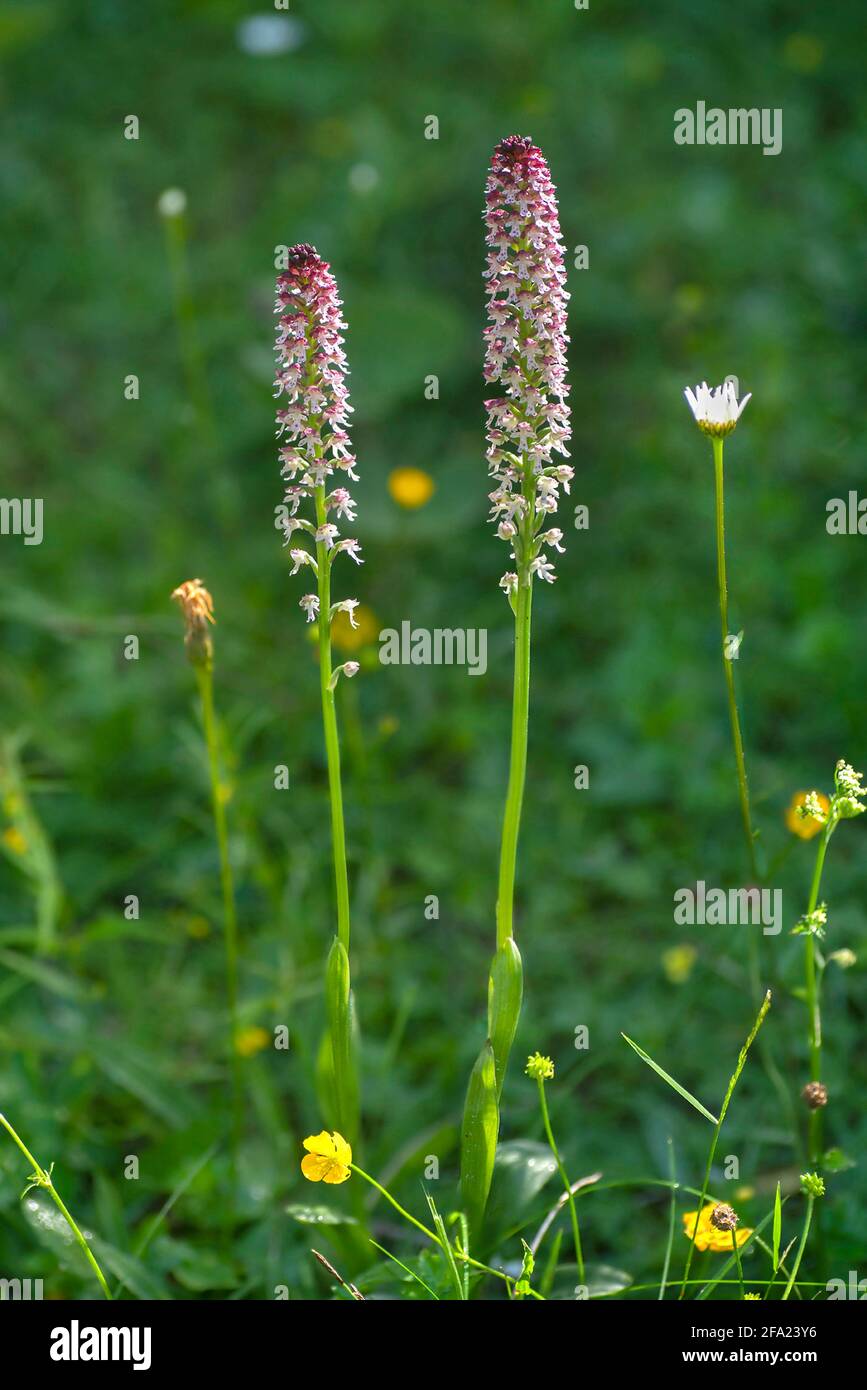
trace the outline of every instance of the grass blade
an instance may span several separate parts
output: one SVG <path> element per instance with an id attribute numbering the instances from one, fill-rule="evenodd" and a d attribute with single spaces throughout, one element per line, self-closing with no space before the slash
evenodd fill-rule
<path id="1" fill-rule="evenodd" d="M 689 1092 L 676 1081 L 645 1052 L 641 1047 L 625 1034 L 621 1033 L 623 1038 L 645 1063 L 649 1066 L 670 1086 L 688 1102 L 713 1125 L 719 1124 L 718 1118 L 709 1111 Z"/>

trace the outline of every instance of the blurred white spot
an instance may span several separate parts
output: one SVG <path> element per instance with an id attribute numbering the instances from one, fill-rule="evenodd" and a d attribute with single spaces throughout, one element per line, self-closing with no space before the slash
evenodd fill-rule
<path id="1" fill-rule="evenodd" d="M 242 51 L 255 56 L 264 56 L 293 51 L 300 47 L 305 38 L 305 27 L 301 22 L 288 16 L 258 14 L 241 21 L 237 28 L 237 42 Z"/>
<path id="2" fill-rule="evenodd" d="M 159 197 L 157 204 L 158 211 L 161 216 L 168 218 L 180 216 L 186 211 L 187 199 L 185 192 L 179 188 L 167 188 Z"/>
<path id="3" fill-rule="evenodd" d="M 366 163 L 357 163 L 350 169 L 348 177 L 350 188 L 355 192 L 361 194 L 367 194 L 375 188 L 379 181 L 379 171 L 373 166 Z"/>

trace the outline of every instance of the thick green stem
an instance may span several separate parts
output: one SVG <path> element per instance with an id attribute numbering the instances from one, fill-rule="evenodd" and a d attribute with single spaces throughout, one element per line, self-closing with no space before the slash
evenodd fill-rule
<path id="1" fill-rule="evenodd" d="M 50 1172 L 43 1169 L 26 1146 L 4 1115 L 0 1113 L 0 1123 L 32 1167 L 31 1183 L 46 1190 L 66 1221 L 98 1281 L 106 1299 L 111 1300 L 112 1295 L 100 1268 L 85 1238 L 53 1184 Z"/>
<path id="2" fill-rule="evenodd" d="M 515 655 L 510 765 L 508 787 L 503 823 L 497 899 L 497 945 L 500 949 L 514 933 L 513 916 L 518 838 L 526 774 L 529 706 L 532 585 L 528 575 L 521 573 L 515 601 Z"/>
<path id="3" fill-rule="evenodd" d="M 232 1093 L 231 1149 L 234 1179 L 237 1183 L 238 1156 L 243 1126 L 243 1102 L 240 1057 L 238 1050 L 238 931 L 233 876 L 229 851 L 227 822 L 225 809 L 226 789 L 221 776 L 219 748 L 213 697 L 213 673 L 211 660 L 195 666 L 201 701 L 203 725 L 207 749 L 214 823 L 220 863 L 220 874 L 224 921 L 225 970 L 228 1022 L 228 1038 Z"/>
<path id="4" fill-rule="evenodd" d="M 350 941 L 350 917 L 347 861 L 338 733 L 334 691 L 331 687 L 332 667 L 330 610 L 331 604 L 330 567 L 332 555 L 323 541 L 316 543 L 318 578 L 319 612 L 319 654 L 321 695 L 330 803 L 332 840 L 339 938 L 348 954 Z M 324 483 L 317 485 L 315 496 L 317 529 L 327 524 L 325 487 Z"/>
<path id="5" fill-rule="evenodd" d="M 725 544 L 723 438 L 712 438 L 715 469 L 716 503 L 716 541 L 722 652 L 732 736 L 738 780 L 741 812 L 744 834 L 747 843 L 750 871 L 754 882 L 759 879 L 751 817 L 748 784 L 732 666 L 732 658 L 728 653 L 728 599 Z"/>
<path id="6" fill-rule="evenodd" d="M 554 1138 L 550 1121 L 543 1079 L 539 1077 L 537 1081 L 543 1122 L 549 1146 L 556 1163 L 569 1205 L 579 1282 L 584 1283 L 585 1273 L 577 1211 L 571 1185 Z"/>

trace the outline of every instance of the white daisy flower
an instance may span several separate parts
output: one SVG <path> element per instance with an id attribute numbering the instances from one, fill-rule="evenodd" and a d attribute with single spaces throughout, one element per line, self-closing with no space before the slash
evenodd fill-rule
<path id="1" fill-rule="evenodd" d="M 738 403 L 734 381 L 728 379 L 720 386 L 710 389 L 705 381 L 693 389 L 686 388 L 684 394 L 700 429 L 712 437 L 724 437 L 733 431 L 745 406 L 751 398 L 750 392 Z"/>

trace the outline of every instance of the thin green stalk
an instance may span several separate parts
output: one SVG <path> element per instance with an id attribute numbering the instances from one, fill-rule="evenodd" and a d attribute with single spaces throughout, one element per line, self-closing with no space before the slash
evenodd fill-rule
<path id="1" fill-rule="evenodd" d="M 330 575 L 331 553 L 323 541 L 316 544 L 318 579 L 319 613 L 319 654 L 321 695 L 331 815 L 331 824 L 339 939 L 348 953 L 350 938 L 350 919 L 348 877 L 339 747 L 334 691 L 332 684 L 331 623 L 330 619 L 331 597 Z M 316 488 L 315 498 L 317 529 L 327 524 L 325 487 L 324 482 Z"/>
<path id="2" fill-rule="evenodd" d="M 537 1081 L 542 1117 L 548 1143 L 557 1166 L 566 1195 L 569 1208 L 578 1273 L 579 1283 L 585 1284 L 585 1273 L 577 1211 L 570 1182 L 553 1135 L 547 1104 L 543 1077 L 539 1075 Z"/>
<path id="3" fill-rule="evenodd" d="M 707 1161 L 693 1229 L 689 1239 L 689 1246 L 681 1289 L 679 1297 L 683 1298 L 688 1277 L 695 1249 L 695 1238 L 701 1214 L 704 1207 L 710 1184 L 711 1171 L 722 1126 L 735 1088 L 745 1064 L 748 1052 L 762 1024 L 770 1006 L 771 994 L 768 990 L 747 1040 L 740 1052 L 735 1070 L 729 1082 L 726 1094 L 714 1130 Z"/>
<path id="4" fill-rule="evenodd" d="M 754 881 L 759 879 L 751 817 L 747 776 L 731 659 L 727 654 L 727 643 L 729 635 L 728 618 L 728 598 L 725 545 L 723 437 L 713 437 L 712 441 L 715 469 L 716 513 L 716 541 L 719 599 L 721 626 L 721 649 L 726 682 L 729 711 L 738 780 L 742 823 L 747 846 L 751 873 Z"/>
<path id="5" fill-rule="evenodd" d="M 741 1300 L 744 1298 L 744 1285 L 743 1274 L 740 1251 L 737 1236 L 737 1232 L 734 1227 L 731 1232 L 733 1251 L 737 1269 L 739 1288 Z"/>
<path id="6" fill-rule="evenodd" d="M 808 931 L 805 940 L 805 988 L 808 1017 L 808 1038 L 810 1058 L 810 1076 L 813 1081 L 821 1081 L 822 1045 L 820 982 L 817 978 L 814 934 Z M 814 870 L 807 913 L 812 914 L 817 906 L 825 857 L 833 823 L 829 820 L 821 834 Z M 818 1164 L 821 1151 L 821 1110 L 815 1109 L 809 1113 L 808 1150 L 809 1162 L 814 1165 Z"/>
<path id="7" fill-rule="evenodd" d="M 88 1243 L 53 1184 L 51 1170 L 44 1170 L 26 1146 L 4 1115 L 0 1113 L 0 1123 L 12 1139 L 33 1170 L 29 1180 L 31 1186 L 42 1187 L 47 1191 L 67 1223 L 97 1279 L 106 1299 L 112 1300 L 112 1294 Z"/>
<path id="8" fill-rule="evenodd" d="M 676 1194 L 677 1188 L 675 1158 L 672 1137 L 668 1136 L 667 1141 L 671 1186 L 669 1210 L 669 1225 L 664 1263 L 659 1290 L 659 1302 L 664 1299 L 673 1248 L 676 1219 Z"/>
<path id="9" fill-rule="evenodd" d="M 238 1175 L 238 1158 L 243 1127 L 243 1097 L 240 1058 L 237 1048 L 238 1030 L 238 929 L 233 876 L 230 858 L 225 803 L 225 790 L 221 775 L 218 738 L 214 708 L 212 663 L 209 659 L 194 666 L 200 693 L 204 731 L 207 748 L 213 814 L 220 864 L 220 876 L 223 907 L 229 1055 L 232 1093 L 231 1110 L 231 1148 L 233 1177 L 236 1184 Z"/>
<path id="10" fill-rule="evenodd" d="M 782 1301 L 787 1301 L 795 1282 L 804 1251 L 811 1224 L 814 1204 L 815 1200 L 813 1196 L 807 1195 L 807 1205 L 804 1223 L 794 1265 L 784 1292 L 782 1296 Z"/>
<path id="11" fill-rule="evenodd" d="M 380 1193 L 401 1216 L 441 1249 L 443 1248 L 440 1237 L 418 1220 L 396 1201 L 388 1190 L 369 1174 L 353 1163 L 348 1166 Z M 474 1259 L 459 1247 L 451 1247 L 452 1257 L 465 1262 L 469 1267 L 494 1276 L 504 1281 L 509 1287 L 515 1282 L 502 1271 L 497 1270 Z M 538 1300 L 542 1297 L 531 1289 L 530 1295 Z M 448 1255 L 443 1251 L 444 1256 L 448 1261 Z"/>

